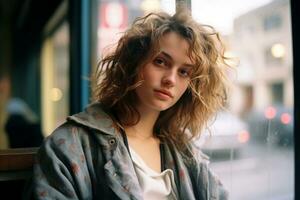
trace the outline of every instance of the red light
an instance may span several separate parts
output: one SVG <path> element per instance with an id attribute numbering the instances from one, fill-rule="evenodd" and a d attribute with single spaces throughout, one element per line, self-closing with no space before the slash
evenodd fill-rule
<path id="1" fill-rule="evenodd" d="M 287 113 L 283 113 L 281 116 L 281 122 L 284 124 L 289 124 L 291 120 L 291 116 Z"/>
<path id="2" fill-rule="evenodd" d="M 100 23 L 101 28 L 112 29 L 122 29 L 126 27 L 127 25 L 127 17 L 128 11 L 126 5 L 116 2 L 109 2 L 101 4 L 100 11 L 101 14 Z"/>
<path id="3" fill-rule="evenodd" d="M 273 119 L 276 115 L 276 109 L 275 108 L 270 106 L 271 107 L 269 107 L 265 110 L 265 114 L 264 112 L 266 118 L 269 119 Z"/>
<path id="4" fill-rule="evenodd" d="M 238 141 L 241 143 L 246 143 L 250 138 L 250 134 L 247 132 L 249 131 L 243 130 L 238 134 Z"/>

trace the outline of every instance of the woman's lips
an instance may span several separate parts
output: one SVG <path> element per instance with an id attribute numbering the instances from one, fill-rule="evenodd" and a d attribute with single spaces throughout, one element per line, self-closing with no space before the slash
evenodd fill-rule
<path id="1" fill-rule="evenodd" d="M 168 91 L 166 90 L 154 90 L 156 95 L 161 98 L 161 99 L 166 100 L 170 98 L 173 98 L 172 94 Z"/>

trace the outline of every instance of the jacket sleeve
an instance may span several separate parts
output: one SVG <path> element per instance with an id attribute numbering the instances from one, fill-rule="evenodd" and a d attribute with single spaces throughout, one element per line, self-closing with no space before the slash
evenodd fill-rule
<path id="1" fill-rule="evenodd" d="M 79 199 L 92 199 L 92 195 L 90 179 L 82 147 L 78 134 L 78 128 L 74 127 L 74 126 L 66 124 L 59 128 L 44 141 L 37 154 L 36 161 L 34 168 L 32 182 L 32 194 L 34 199 L 41 199 L 45 200 L 50 199 L 72 200 Z"/>

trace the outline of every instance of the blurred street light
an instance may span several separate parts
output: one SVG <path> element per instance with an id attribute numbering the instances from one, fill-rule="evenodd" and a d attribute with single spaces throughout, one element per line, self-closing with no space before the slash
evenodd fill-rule
<path id="1" fill-rule="evenodd" d="M 284 57 L 285 53 L 285 48 L 282 44 L 278 43 L 274 44 L 271 48 L 271 52 L 273 56 L 273 57 L 277 58 L 281 58 Z"/>
<path id="2" fill-rule="evenodd" d="M 60 90 L 62 89 L 56 88 L 52 88 L 51 93 L 51 100 L 55 102 L 59 101 L 59 99 L 60 101 L 63 95 L 62 91 Z"/>
<path id="3" fill-rule="evenodd" d="M 266 108 L 265 113 L 265 117 L 268 119 L 273 119 L 276 115 L 276 109 L 274 107 L 270 106 L 271 107 Z"/>

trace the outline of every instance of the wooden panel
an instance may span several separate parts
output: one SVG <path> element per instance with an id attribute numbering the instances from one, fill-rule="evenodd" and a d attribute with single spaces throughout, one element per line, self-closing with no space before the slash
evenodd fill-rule
<path id="1" fill-rule="evenodd" d="M 12 199 L 20 199 L 25 191 L 25 186 L 30 179 L 32 175 L 32 169 L 34 162 L 34 158 L 38 149 L 39 148 L 18 148 L 14 149 L 10 149 L 0 150 L 0 185 L 1 195 L 6 196 L 6 193 Z M 10 191 L 14 191 L 13 193 Z"/>
<path id="2" fill-rule="evenodd" d="M 25 170 L 23 171 L 30 170 L 32 167 L 34 162 L 34 158 L 38 148 L 18 148 L 14 149 L 10 149 L 2 150 L 0 152 L 0 172 L 3 171 L 12 171 Z"/>

